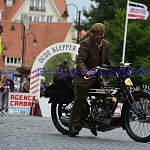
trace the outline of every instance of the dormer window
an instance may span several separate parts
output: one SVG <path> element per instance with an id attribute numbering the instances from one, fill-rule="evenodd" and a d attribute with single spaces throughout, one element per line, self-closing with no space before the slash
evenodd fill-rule
<path id="1" fill-rule="evenodd" d="M 45 11 L 45 0 L 30 0 L 30 10 L 39 11 Z"/>

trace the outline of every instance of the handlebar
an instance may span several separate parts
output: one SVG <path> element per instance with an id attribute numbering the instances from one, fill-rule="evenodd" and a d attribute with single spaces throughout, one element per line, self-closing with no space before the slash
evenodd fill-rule
<path id="1" fill-rule="evenodd" d="M 84 79 L 89 79 L 99 77 L 102 75 L 102 72 L 98 72 L 103 70 L 107 71 L 113 68 L 115 69 L 115 67 L 111 67 L 104 64 L 105 65 L 94 67 L 96 68 L 93 68 L 90 70 L 92 75 L 90 76 L 86 76 L 85 74 Z"/>
<path id="2" fill-rule="evenodd" d="M 127 75 L 131 74 L 132 70 L 132 69 L 128 71 L 127 72 L 122 69 L 127 68 L 132 64 L 128 63 L 122 63 L 121 65 L 117 66 L 112 65 L 108 66 L 105 64 L 100 65 L 102 66 L 98 66 L 94 68 L 93 68 L 89 71 L 91 71 L 91 76 L 84 76 L 84 79 L 89 79 L 98 77 L 102 76 L 102 71 L 110 71 L 110 73 L 116 76 L 118 76 L 120 73 L 120 75 L 122 74 Z"/>

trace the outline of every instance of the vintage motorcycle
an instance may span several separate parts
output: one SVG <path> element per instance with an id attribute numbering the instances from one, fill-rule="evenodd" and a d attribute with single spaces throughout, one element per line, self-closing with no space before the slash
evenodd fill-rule
<path id="1" fill-rule="evenodd" d="M 102 76 L 102 70 L 108 71 L 112 73 L 119 83 L 116 85 L 112 85 L 101 83 L 98 88 L 90 88 L 85 98 L 85 120 L 89 122 L 90 124 L 94 124 L 94 127 L 88 126 L 82 126 L 89 129 L 93 128 L 99 131 L 105 132 L 120 127 L 122 127 L 132 139 L 138 142 L 150 142 L 150 95 L 148 91 L 144 90 L 135 90 L 132 82 L 130 77 L 133 69 L 129 63 L 125 63 L 115 67 L 111 67 L 104 65 L 91 69 L 93 76 L 89 77 L 84 77 L 88 80 L 90 78 L 97 78 L 97 76 Z M 69 79 L 69 85 L 67 81 L 67 76 L 64 77 L 60 76 L 65 80 L 61 83 L 57 84 L 52 84 L 46 89 L 47 97 L 50 97 L 49 103 L 51 103 L 51 114 L 52 120 L 57 130 L 63 134 L 69 135 L 69 129 L 68 127 L 70 114 L 73 102 L 74 97 L 73 86 L 71 83 L 71 79 Z M 121 114 L 119 116 L 114 114 L 119 104 L 122 104 Z M 103 114 L 107 114 L 104 117 Z"/>

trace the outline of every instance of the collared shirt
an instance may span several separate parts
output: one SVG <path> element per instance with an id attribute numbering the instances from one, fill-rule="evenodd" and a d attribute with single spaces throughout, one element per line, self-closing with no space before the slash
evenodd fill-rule
<path id="1" fill-rule="evenodd" d="M 102 45 L 102 41 L 98 46 L 99 51 Z"/>

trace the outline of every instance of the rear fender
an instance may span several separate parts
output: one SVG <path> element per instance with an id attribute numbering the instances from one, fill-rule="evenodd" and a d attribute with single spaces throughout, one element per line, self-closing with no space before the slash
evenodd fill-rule
<path id="1" fill-rule="evenodd" d="M 69 104 L 73 102 L 73 99 L 71 99 L 64 101 L 57 100 L 57 98 L 53 97 L 51 97 L 48 102 L 48 104 L 52 103 L 56 102 L 54 103 L 63 104 Z"/>
<path id="2" fill-rule="evenodd" d="M 48 103 L 53 103 L 55 100 L 55 96 L 56 86 L 54 84 L 50 84 L 52 85 L 48 86 L 46 90 L 47 90 L 46 94 L 47 92 L 47 96 L 49 99 Z"/>
<path id="3" fill-rule="evenodd" d="M 48 102 L 48 103 L 52 103 L 54 102 L 60 104 L 67 104 L 72 103 L 72 102 L 74 99 L 74 91 L 72 87 L 68 87 L 65 89 L 66 88 L 62 88 L 59 86 L 54 85 L 52 86 L 51 87 L 49 91 L 50 91 L 49 97 L 50 95 L 50 98 Z"/>
<path id="4" fill-rule="evenodd" d="M 55 98 L 54 97 L 50 97 L 49 102 L 48 100 L 48 104 L 55 102 Z"/>

